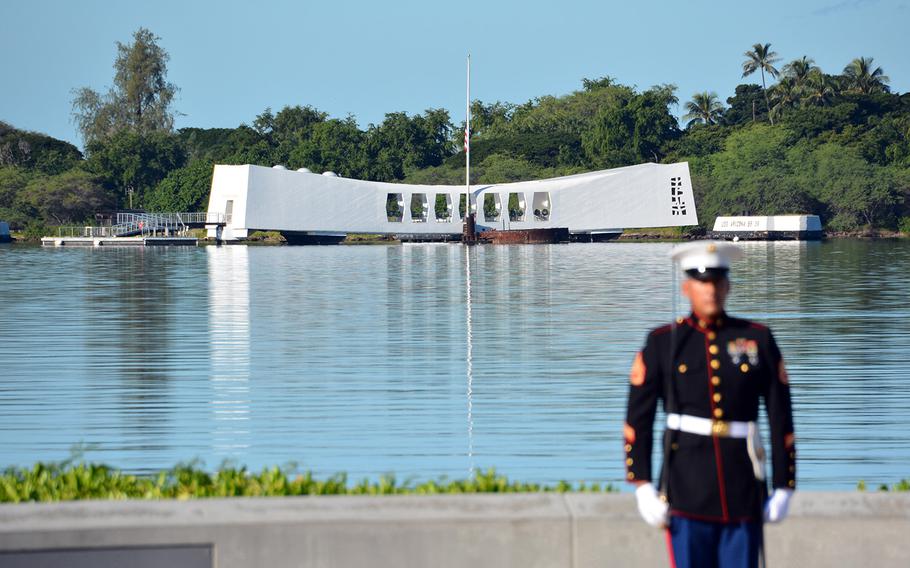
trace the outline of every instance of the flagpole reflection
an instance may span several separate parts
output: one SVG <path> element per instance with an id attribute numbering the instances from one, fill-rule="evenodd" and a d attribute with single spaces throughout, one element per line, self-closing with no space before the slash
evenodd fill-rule
<path id="1" fill-rule="evenodd" d="M 468 474 L 473 477 L 475 471 L 473 435 L 473 371 L 472 366 L 473 362 L 472 311 L 471 266 L 470 258 L 472 247 L 465 246 L 461 248 L 465 251 L 466 298 L 466 348 L 467 400 L 468 452 L 469 467 Z"/>

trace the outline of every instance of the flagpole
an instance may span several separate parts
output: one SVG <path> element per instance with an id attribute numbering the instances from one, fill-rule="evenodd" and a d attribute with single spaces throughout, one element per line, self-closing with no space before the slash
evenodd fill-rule
<path id="1" fill-rule="evenodd" d="M 466 160 L 466 206 L 465 217 L 469 216 L 471 212 L 470 168 L 470 122 L 471 118 L 470 97 L 470 71 L 471 57 L 468 53 L 467 60 L 467 78 L 466 109 L 465 138 L 464 144 Z"/>

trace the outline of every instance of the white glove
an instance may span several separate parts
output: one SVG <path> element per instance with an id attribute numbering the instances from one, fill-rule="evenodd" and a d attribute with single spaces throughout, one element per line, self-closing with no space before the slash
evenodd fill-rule
<path id="1" fill-rule="evenodd" d="M 656 489 L 650 482 L 640 484 L 636 489 L 635 493 L 638 509 L 640 514 L 647 524 L 656 528 L 665 528 L 668 524 L 668 504 L 658 496 Z"/>
<path id="2" fill-rule="evenodd" d="M 773 491 L 771 496 L 765 504 L 764 513 L 764 518 L 766 522 L 775 523 L 782 521 L 787 516 L 788 512 L 789 503 L 794 491 L 791 489 L 778 488 Z"/>

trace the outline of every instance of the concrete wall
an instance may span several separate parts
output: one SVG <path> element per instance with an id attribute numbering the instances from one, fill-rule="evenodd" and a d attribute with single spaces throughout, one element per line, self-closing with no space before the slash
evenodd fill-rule
<path id="1" fill-rule="evenodd" d="M 529 494 L 517 495 L 398 496 L 394 497 L 323 497 L 173 501 L 78 502 L 55 504 L 0 505 L 0 566 L 14 568 L 20 566 L 120 566 L 127 555 L 130 567 L 164 565 L 179 567 L 397 567 L 647 567 L 667 565 L 664 532 L 648 528 L 638 517 L 632 495 Z M 910 494 L 822 493 L 797 492 L 789 520 L 767 529 L 769 567 L 859 566 L 910 566 Z"/>

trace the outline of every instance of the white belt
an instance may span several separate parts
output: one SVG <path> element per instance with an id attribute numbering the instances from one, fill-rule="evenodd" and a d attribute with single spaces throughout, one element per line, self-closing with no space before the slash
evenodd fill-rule
<path id="1" fill-rule="evenodd" d="M 731 421 L 723 421 L 700 417 L 672 413 L 667 415 L 667 428 L 673 430 L 699 435 L 725 437 L 747 439 L 750 434 L 750 428 L 754 428 L 754 422 Z"/>

